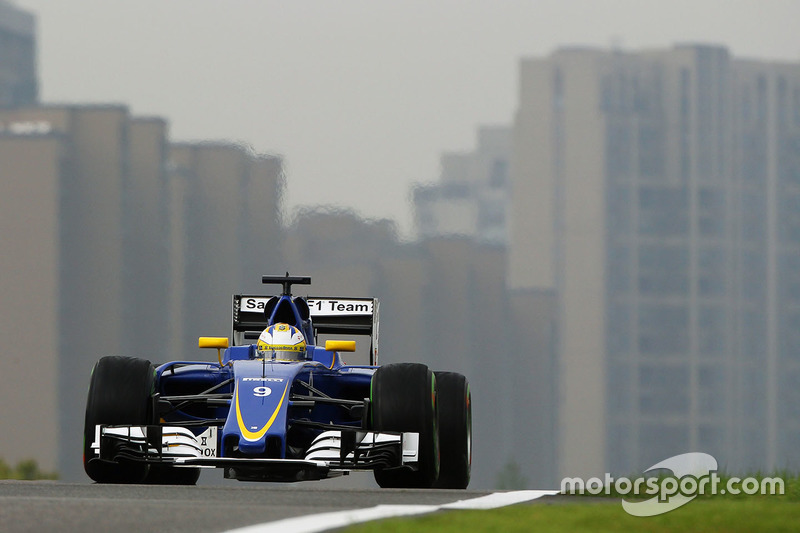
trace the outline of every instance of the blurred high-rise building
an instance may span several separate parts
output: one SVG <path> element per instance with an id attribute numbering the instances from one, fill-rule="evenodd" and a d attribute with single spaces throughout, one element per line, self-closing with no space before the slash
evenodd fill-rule
<path id="1" fill-rule="evenodd" d="M 532 439 L 516 439 L 516 434 L 528 436 L 531 419 L 520 399 L 534 398 L 543 391 L 532 394 L 524 382 L 535 361 L 525 365 L 525 374 L 511 365 L 519 350 L 510 342 L 514 332 L 505 295 L 505 248 L 462 235 L 443 235 L 412 243 L 398 242 L 394 224 L 386 220 L 363 220 L 351 212 L 320 209 L 299 214 L 286 231 L 287 269 L 312 276 L 311 294 L 331 296 L 372 296 L 380 299 L 380 340 L 379 363 L 421 362 L 435 369 L 462 372 L 469 380 L 473 398 L 474 436 L 473 487 L 492 488 L 497 474 L 506 462 L 526 454 Z M 367 360 L 358 351 L 344 358 L 350 364 L 364 364 Z"/>
<path id="2" fill-rule="evenodd" d="M 536 357 L 554 361 L 545 380 L 556 384 L 551 400 L 534 408 L 555 413 L 552 481 L 571 475 L 591 476 L 609 471 L 628 475 L 678 453 L 701 451 L 713 454 L 723 467 L 733 472 L 800 467 L 800 332 L 800 65 L 733 59 L 723 47 L 693 45 L 635 53 L 589 49 L 562 49 L 547 57 L 521 61 L 520 96 L 514 127 L 508 285 L 518 305 L 551 305 L 550 313 L 536 319 L 540 328 L 552 323 L 552 342 L 534 347 Z"/>
<path id="3" fill-rule="evenodd" d="M 5 0 L 0 0 L 0 108 L 5 107 L 23 106 L 34 104 L 38 98 L 38 86 L 36 66 L 36 37 L 35 19 L 33 15 L 16 7 Z"/>
<path id="4" fill-rule="evenodd" d="M 282 203 L 283 175 L 280 157 L 257 154 L 247 147 L 227 142 L 201 142 L 197 143 L 173 143 L 168 149 L 169 230 L 166 235 L 168 255 L 170 259 L 170 307 L 172 315 L 168 357 L 193 358 L 209 356 L 208 352 L 201 353 L 196 349 L 198 336 L 229 336 L 231 315 L 230 300 L 232 294 L 261 291 L 261 275 L 280 272 L 284 264 L 280 215 Z"/>
<path id="5" fill-rule="evenodd" d="M 511 130 L 507 127 L 485 127 L 479 128 L 477 146 L 474 151 L 461 153 L 448 152 L 441 156 L 441 174 L 439 182 L 431 185 L 416 187 L 413 192 L 413 204 L 417 237 L 423 239 L 440 236 L 457 235 L 472 237 L 481 242 L 502 244 L 506 242 L 509 189 L 508 168 L 511 149 Z"/>
<path id="6" fill-rule="evenodd" d="M 0 321 L 9 329 L 2 339 L 9 353 L 20 354 L 19 372 L 3 372 L 3 394 L 15 398 L 37 396 L 22 410 L 30 420 L 54 420 L 55 425 L 32 424 L 2 434 L 14 435 L 12 445 L 2 449 L 10 461 L 32 455 L 48 468 L 58 465 L 63 475 L 71 470 L 64 464 L 77 464 L 79 470 L 82 438 L 81 413 L 85 399 L 85 386 L 92 359 L 119 351 L 123 344 L 122 207 L 123 182 L 128 176 L 126 134 L 130 115 L 123 106 L 47 106 L 0 110 L 0 123 L 5 125 L 0 143 L 3 147 L 0 180 L 4 189 L 1 222 L 3 236 L 2 255 L 12 263 L 3 270 L 4 305 L 0 309 Z M 21 379 L 29 371 L 37 372 L 36 380 Z M 13 333 L 31 330 L 27 336 Z"/>
<path id="7" fill-rule="evenodd" d="M 230 326 L 230 294 L 259 283 L 255 273 L 282 263 L 279 213 L 282 171 L 280 158 L 258 155 L 236 146 L 219 143 L 170 146 L 165 119 L 132 117 L 124 105 L 64 105 L 0 109 L 0 270 L 3 282 L 0 286 L 0 337 L 4 342 L 6 371 L 0 374 L 0 400 L 34 422 L 20 429 L 11 418 L 0 424 L 0 447 L 3 458 L 11 463 L 31 457 L 47 470 L 57 470 L 64 480 L 83 480 L 81 453 L 86 389 L 92 364 L 103 355 L 128 355 L 149 359 L 155 363 L 199 356 L 196 337 L 203 333 L 226 335 Z"/>
<path id="8" fill-rule="evenodd" d="M 0 423 L 0 457 L 11 465 L 23 459 L 35 458 L 40 466 L 47 471 L 55 470 L 58 463 L 58 443 L 53 439 L 59 428 L 58 401 L 59 392 L 60 270 L 59 212 L 62 176 L 66 174 L 64 162 L 65 142 L 61 135 L 51 134 L 20 136 L 0 130 L 0 273 L 2 277 L 0 284 L 0 338 L 4 346 L 2 360 L 4 369 L 0 374 L 0 402 L 12 413 L 24 413 L 25 420 L 36 427 L 31 431 L 15 417 L 4 417 Z"/>

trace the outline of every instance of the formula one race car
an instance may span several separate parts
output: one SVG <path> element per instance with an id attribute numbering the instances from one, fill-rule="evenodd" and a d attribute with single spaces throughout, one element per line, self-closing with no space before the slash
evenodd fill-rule
<path id="1" fill-rule="evenodd" d="M 310 278 L 284 276 L 263 276 L 264 284 L 281 284 L 281 296 L 233 295 L 232 343 L 227 338 L 200 337 L 199 347 L 217 349 L 218 362 L 174 361 L 156 367 L 147 360 L 116 356 L 102 357 L 93 368 L 88 394 L 84 435 L 84 469 L 91 479 L 100 483 L 139 483 L 196 484 L 201 468 L 224 468 L 224 477 L 247 481 L 287 481 L 316 480 L 369 469 L 381 487 L 466 488 L 471 476 L 471 401 L 469 384 L 463 374 L 433 371 L 421 363 L 401 363 L 378 366 L 378 300 L 369 298 L 313 298 L 291 297 L 292 284 L 310 284 Z M 329 340 L 319 347 L 319 337 L 340 335 L 369 337 L 369 366 L 346 366 L 340 353 L 355 351 L 354 340 Z"/>

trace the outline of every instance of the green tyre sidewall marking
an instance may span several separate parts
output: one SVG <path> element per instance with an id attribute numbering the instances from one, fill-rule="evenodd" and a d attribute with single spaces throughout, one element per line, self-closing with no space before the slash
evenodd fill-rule
<path id="1" fill-rule="evenodd" d="M 434 456 L 436 477 L 438 477 L 440 470 L 441 455 L 438 428 L 438 408 L 436 394 L 436 380 L 434 372 L 430 371 L 431 377 L 431 397 L 433 413 L 433 425 L 434 447 Z"/>

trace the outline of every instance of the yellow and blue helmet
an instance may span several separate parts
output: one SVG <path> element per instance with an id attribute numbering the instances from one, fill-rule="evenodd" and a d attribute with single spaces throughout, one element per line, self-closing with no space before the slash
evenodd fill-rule
<path id="1" fill-rule="evenodd" d="M 268 327 L 261 333 L 256 346 L 256 357 L 260 358 L 269 359 L 293 361 L 306 360 L 306 343 L 303 335 L 299 329 L 288 324 L 282 323 L 277 323 Z"/>

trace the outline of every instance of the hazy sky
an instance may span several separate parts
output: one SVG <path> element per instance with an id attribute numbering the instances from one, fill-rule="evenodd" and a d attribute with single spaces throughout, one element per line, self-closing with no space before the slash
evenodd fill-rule
<path id="1" fill-rule="evenodd" d="M 481 124 L 510 124 L 516 107 L 518 62 L 521 57 L 547 55 L 560 46 L 580 44 L 634 50 L 692 42 L 726 44 L 735 56 L 800 62 L 800 0 L 543 0 L 539 1 L 395 0 L 14 0 L 17 5 L 38 15 L 40 89 L 44 103 L 124 103 L 137 115 L 156 115 L 168 119 L 172 141 L 212 139 L 245 142 L 257 151 L 283 155 L 288 180 L 287 203 L 290 212 L 300 205 L 328 204 L 353 208 L 364 217 L 394 218 L 405 236 L 411 231 L 410 187 L 414 184 L 438 179 L 440 152 L 473 149 L 476 129 Z"/>

